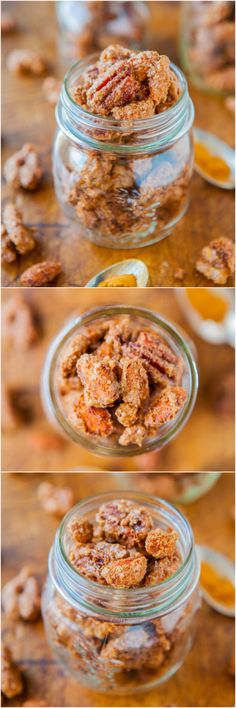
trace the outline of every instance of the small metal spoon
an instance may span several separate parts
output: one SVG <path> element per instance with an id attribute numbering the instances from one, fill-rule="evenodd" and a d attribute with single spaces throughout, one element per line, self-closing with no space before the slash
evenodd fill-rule
<path id="1" fill-rule="evenodd" d="M 223 554 L 219 553 L 208 547 L 197 544 L 196 549 L 200 562 L 204 561 L 213 567 L 216 572 L 221 576 L 226 578 L 231 581 L 235 588 L 235 567 L 233 562 Z M 214 599 L 211 595 L 207 593 L 206 589 L 201 584 L 201 591 L 204 599 L 213 609 L 222 614 L 233 618 L 235 614 L 235 607 L 227 607 Z"/>
<path id="2" fill-rule="evenodd" d="M 234 299 L 229 288 L 221 288 L 219 295 L 227 301 L 229 305 L 229 309 L 225 316 L 224 320 L 220 322 L 216 322 L 210 319 L 203 319 L 196 309 L 194 308 L 189 299 L 185 288 L 178 288 L 175 294 L 179 304 L 184 314 L 190 325 L 201 338 L 213 344 L 221 344 L 226 343 L 233 347 L 235 346 L 235 324 L 234 303 Z"/>
<path id="3" fill-rule="evenodd" d="M 136 259 L 127 259 L 120 262 L 116 263 L 100 272 L 93 277 L 85 286 L 87 288 L 93 288 L 98 287 L 99 283 L 113 276 L 128 274 L 135 275 L 137 283 L 137 287 L 142 288 L 147 287 L 148 283 L 150 283 L 150 278 L 148 269 L 144 262 L 140 260 Z"/>
<path id="4" fill-rule="evenodd" d="M 215 156 L 221 157 L 227 164 L 230 170 L 230 176 L 227 181 L 221 181 L 211 177 L 208 173 L 204 172 L 198 164 L 194 161 L 194 168 L 197 173 L 207 181 L 212 184 L 221 188 L 229 190 L 231 189 L 235 189 L 235 150 L 209 132 L 202 130 L 198 128 L 194 128 L 193 132 L 194 136 L 194 141 L 202 144 Z"/>

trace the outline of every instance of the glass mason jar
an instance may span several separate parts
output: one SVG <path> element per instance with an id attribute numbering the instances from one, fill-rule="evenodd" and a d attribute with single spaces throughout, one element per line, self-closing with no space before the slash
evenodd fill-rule
<path id="1" fill-rule="evenodd" d="M 195 347 L 186 334 L 172 323 L 160 315 L 144 308 L 121 305 L 114 305 L 94 309 L 73 318 L 59 332 L 52 342 L 47 354 L 42 375 L 41 391 L 43 404 L 46 414 L 50 422 L 55 425 L 75 442 L 87 448 L 96 455 L 129 456 L 139 455 L 155 449 L 159 449 L 172 440 L 185 425 L 192 412 L 196 399 L 198 387 L 198 372 L 195 357 Z M 182 386 L 187 390 L 187 397 L 184 405 L 175 418 L 160 427 L 155 436 L 145 439 L 141 448 L 135 444 L 124 447 L 119 444 L 117 434 L 104 438 L 99 438 L 95 435 L 87 434 L 81 430 L 75 429 L 66 416 L 66 409 L 65 396 L 60 395 L 59 389 L 60 371 L 60 364 L 66 349 L 73 338 L 77 335 L 82 327 L 99 324 L 113 317 L 120 319 L 125 315 L 131 315 L 133 325 L 137 324 L 149 329 L 162 337 L 180 359 L 183 369 Z M 75 401 L 78 395 L 74 390 Z"/>
<path id="2" fill-rule="evenodd" d="M 192 82 L 201 88 L 213 93 L 226 95 L 234 93 L 235 81 L 234 69 L 235 63 L 235 13 L 233 0 L 217 2 L 207 0 L 195 2 L 188 1 L 182 3 L 182 10 L 180 48 L 183 66 L 188 73 Z"/>
<path id="3" fill-rule="evenodd" d="M 115 2 L 95 0 L 96 1 L 58 0 L 56 4 L 56 11 L 59 28 L 59 49 L 64 61 L 72 63 L 73 60 L 80 59 L 96 51 L 101 51 L 110 44 L 118 44 L 136 49 L 144 47 L 145 43 L 149 14 L 147 4 L 141 1 L 124 2 L 117 0 Z"/>
<path id="4" fill-rule="evenodd" d="M 193 503 L 206 494 L 214 486 L 221 474 L 218 472 L 196 473 L 192 472 L 186 473 L 142 472 L 121 474 L 123 473 L 112 473 L 113 480 L 117 480 L 117 489 L 123 488 L 124 482 L 128 490 L 134 489 L 149 494 L 164 497 L 173 503 L 186 504 Z M 148 454 L 145 460 L 146 469 L 148 469 Z"/>
<path id="5" fill-rule="evenodd" d="M 174 65 L 170 64 L 180 83 L 181 95 L 176 104 L 151 118 L 121 121 L 92 114 L 85 110 L 72 99 L 71 92 L 78 84 L 79 78 L 89 65 L 99 58 L 94 55 L 88 59 L 73 66 L 66 75 L 56 112 L 59 129 L 55 139 L 53 155 L 54 184 L 57 198 L 68 218 L 72 220 L 80 235 L 99 245 L 111 248 L 136 248 L 157 242 L 167 236 L 186 211 L 189 203 L 189 186 L 193 165 L 193 143 L 191 133 L 194 111 L 184 74 Z"/>
<path id="6" fill-rule="evenodd" d="M 122 497 L 146 506 L 153 518 L 154 524 L 166 529 L 170 526 L 179 534 L 178 547 L 182 562 L 180 568 L 170 577 L 157 585 L 138 587 L 126 590 L 99 584 L 79 574 L 67 559 L 67 528 L 73 517 L 87 517 L 92 523 L 100 505 L 115 498 L 113 492 L 87 499 L 74 507 L 65 517 L 57 533 L 49 557 L 49 572 L 42 600 L 42 610 L 47 636 L 54 653 L 66 670 L 80 682 L 100 692 L 126 693 L 148 689 L 166 680 L 180 668 L 192 644 L 195 614 L 200 604 L 198 587 L 199 573 L 199 564 L 194 546 L 192 530 L 186 518 L 175 508 L 163 500 L 141 494 L 122 492 Z"/>

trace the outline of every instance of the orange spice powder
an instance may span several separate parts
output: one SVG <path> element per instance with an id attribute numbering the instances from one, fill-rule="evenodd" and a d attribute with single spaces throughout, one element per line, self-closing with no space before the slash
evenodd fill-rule
<path id="1" fill-rule="evenodd" d="M 200 581 L 202 586 L 213 599 L 217 602 L 228 607 L 233 607 L 235 600 L 235 589 L 233 583 L 227 578 L 219 575 L 211 565 L 205 562 L 201 562 L 201 570 Z"/>
<path id="2" fill-rule="evenodd" d="M 213 178 L 220 181 L 228 181 L 231 173 L 230 169 L 227 163 L 220 157 L 212 154 L 203 144 L 199 143 L 195 143 L 195 161 L 198 166 L 207 174 Z"/>

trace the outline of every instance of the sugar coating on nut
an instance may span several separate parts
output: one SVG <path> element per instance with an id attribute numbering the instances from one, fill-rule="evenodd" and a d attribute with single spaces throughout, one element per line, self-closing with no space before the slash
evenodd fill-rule
<path id="1" fill-rule="evenodd" d="M 232 274 L 233 275 L 235 267 L 234 245 L 231 240 L 224 237 L 220 237 L 210 242 L 207 246 L 203 247 L 200 258 L 196 261 L 196 269 L 208 279 L 213 281 L 216 285 L 224 285 Z"/>
<path id="2" fill-rule="evenodd" d="M 47 513 L 62 517 L 66 514 L 73 505 L 74 501 L 74 495 L 73 490 L 69 487 L 58 487 L 48 482 L 42 482 L 37 489 L 37 495 L 40 502 L 43 508 Z"/>
<path id="3" fill-rule="evenodd" d="M 149 532 L 146 538 L 145 545 L 146 550 L 148 554 L 156 558 L 163 558 L 171 555 L 174 553 L 178 536 L 176 532 L 172 531 L 168 532 L 160 528 L 156 528 Z"/>
<path id="4" fill-rule="evenodd" d="M 38 185 L 42 177 L 43 171 L 41 166 L 38 152 L 35 146 L 30 143 L 25 143 L 20 150 L 19 150 L 6 160 L 4 167 L 4 176 L 7 183 L 15 189 L 17 189 L 21 187 L 27 190 L 34 190 Z"/>
<path id="5" fill-rule="evenodd" d="M 89 68 L 80 78 L 80 82 L 73 92 L 73 99 L 92 113 L 108 116 L 112 116 L 120 120 L 129 120 L 149 117 L 160 111 L 166 110 L 177 101 L 180 95 L 180 88 L 178 80 L 170 66 L 170 61 L 168 57 L 159 55 L 156 51 L 137 52 L 125 49 L 118 45 L 111 45 L 101 54 L 97 63 Z"/>
<path id="6" fill-rule="evenodd" d="M 42 287 L 53 281 L 61 272 L 61 263 L 54 261 L 42 261 L 44 262 L 37 263 L 31 266 L 23 272 L 20 278 L 20 282 L 22 286 L 27 287 Z"/>
<path id="7" fill-rule="evenodd" d="M 37 620 L 40 614 L 40 607 L 41 603 L 39 583 L 32 573 L 31 569 L 27 567 L 24 567 L 17 576 L 4 585 L 2 592 L 2 603 L 4 611 L 13 619 L 17 619 L 20 618 L 26 621 L 33 621 Z"/>
<path id="8" fill-rule="evenodd" d="M 20 671 L 13 661 L 11 652 L 9 648 L 2 643 L 1 660 L 1 690 L 4 695 L 5 696 L 10 699 L 22 693 L 23 689 L 23 679 Z"/>
<path id="9" fill-rule="evenodd" d="M 173 419 L 184 405 L 187 395 L 186 390 L 180 386 L 183 374 L 183 362 L 158 333 L 133 322 L 131 316 L 95 321 L 94 325 L 82 326 L 81 331 L 69 343 L 65 348 L 58 366 L 57 379 L 58 389 L 64 414 L 72 427 L 84 434 L 116 438 L 121 446 L 134 445 L 141 446 L 148 437 L 155 435 L 160 426 Z"/>
<path id="10" fill-rule="evenodd" d="M 119 588 L 129 588 L 140 584 L 145 574 L 147 566 L 147 559 L 142 555 L 137 553 L 137 556 L 133 558 L 128 558 L 115 561 L 108 564 L 102 571 L 102 576 L 106 581 L 108 585 Z"/>
<path id="11" fill-rule="evenodd" d="M 72 538 L 75 542 L 82 543 L 86 543 L 91 541 L 93 536 L 93 525 L 86 519 L 73 519 L 69 526 L 69 533 L 71 534 Z"/>
<path id="12" fill-rule="evenodd" d="M 46 67 L 46 63 L 44 59 L 40 53 L 30 49 L 16 49 L 9 54 L 7 58 L 7 67 L 9 71 L 15 74 L 30 74 L 34 76 L 40 76 L 45 73 Z"/>
<path id="13" fill-rule="evenodd" d="M 32 230 L 24 225 L 22 211 L 13 204 L 9 202 L 5 207 L 3 213 L 3 223 L 6 229 L 7 234 L 10 241 L 16 249 L 16 255 L 18 254 L 23 255 L 33 250 L 36 245 L 35 240 L 32 234 Z"/>
<path id="14" fill-rule="evenodd" d="M 128 500 L 123 499 L 119 499 L 102 505 L 99 510 L 96 516 L 96 520 L 104 537 L 110 541 L 118 541 L 123 544 L 131 547 L 145 540 L 148 533 L 153 527 L 152 517 L 147 509 Z"/>

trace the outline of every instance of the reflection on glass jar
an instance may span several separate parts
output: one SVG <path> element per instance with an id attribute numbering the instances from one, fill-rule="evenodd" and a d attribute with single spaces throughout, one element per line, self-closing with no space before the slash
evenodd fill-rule
<path id="1" fill-rule="evenodd" d="M 234 68 L 235 62 L 235 36 L 234 1 L 213 2 L 204 0 L 196 2 L 182 2 L 182 25 L 181 50 L 183 65 L 190 74 L 191 80 L 201 87 L 213 92 L 225 94 L 234 94 L 235 78 Z"/>
<path id="2" fill-rule="evenodd" d="M 191 131 L 194 111 L 188 92 L 187 84 L 182 73 L 175 65 L 170 65 L 179 82 L 181 94 L 176 103 L 166 110 L 148 118 L 122 121 L 90 113 L 74 102 L 71 94 L 78 84 L 81 75 L 98 56 L 94 56 L 72 67 L 66 76 L 57 109 L 57 120 L 59 127 L 54 146 L 53 170 L 56 195 L 68 217 L 72 220 L 81 235 L 99 245 L 115 248 L 133 248 L 157 242 L 167 236 L 186 211 L 189 203 L 189 185 L 193 164 L 193 146 Z"/>
<path id="3" fill-rule="evenodd" d="M 195 615 L 200 603 L 198 590 L 199 568 L 191 527 L 186 519 L 179 511 L 163 500 L 135 493 L 131 495 L 124 492 L 122 497 L 142 506 L 151 514 L 154 524 L 165 531 L 171 527 L 178 535 L 178 552 L 180 556 L 180 566 L 174 574 L 158 584 L 119 589 L 89 579 L 78 572 L 68 559 L 68 529 L 73 519 L 87 519 L 93 524 L 100 505 L 114 500 L 111 493 L 89 499 L 73 508 L 65 518 L 57 534 L 49 558 L 49 574 L 43 595 L 42 608 L 47 635 L 53 651 L 60 662 L 77 680 L 98 691 L 124 693 L 144 690 L 164 681 L 176 672 L 183 662 L 192 644 Z"/>
<path id="4" fill-rule="evenodd" d="M 94 1 L 60 0 L 55 3 L 59 29 L 59 48 L 64 59 L 71 62 L 87 56 L 96 51 L 103 50 L 108 44 L 119 44 L 136 49 L 141 48 L 145 45 L 145 37 L 149 15 L 147 4 L 143 2 L 100 1 Z"/>
<path id="5" fill-rule="evenodd" d="M 172 440 L 186 424 L 195 404 L 198 386 L 198 374 L 195 359 L 194 346 L 185 333 L 163 317 L 149 310 L 122 305 L 115 305 L 95 309 L 75 318 L 64 327 L 53 341 L 47 355 L 42 376 L 42 396 L 44 408 L 50 421 L 73 440 L 96 454 L 105 455 L 130 456 L 139 455 L 150 450 L 159 449 Z M 119 384 L 125 352 L 136 359 L 138 355 L 150 357 L 150 348 L 156 352 L 155 367 L 150 370 L 148 360 L 143 360 L 148 369 L 149 384 L 145 385 L 145 400 L 140 401 L 137 410 L 131 411 L 135 416 L 134 420 L 126 422 L 116 410 L 122 407 L 122 384 L 120 389 Z M 100 347 L 94 364 L 99 365 L 99 373 L 94 376 L 91 367 L 93 395 L 98 398 L 97 384 L 99 384 L 99 398 L 104 389 L 106 394 L 115 391 L 114 405 L 109 401 L 86 402 L 86 411 L 83 388 L 81 401 L 81 381 L 78 377 L 78 362 L 82 357 L 79 350 L 82 341 L 83 351 L 90 352 L 92 357 L 87 353 L 85 363 L 92 367 L 96 353 L 96 348 Z M 170 398 L 168 402 L 168 416 L 164 420 L 162 404 L 161 420 L 156 427 L 153 422 L 149 427 L 149 418 L 156 396 L 167 390 L 177 395 L 181 394 L 183 400 L 173 415 L 169 415 Z M 105 356 L 105 363 L 109 357 L 115 376 L 115 381 L 112 373 L 112 389 L 104 383 L 101 363 Z M 132 397 L 135 386 L 136 377 L 130 381 L 128 394 Z M 137 435 L 131 435 L 137 427 L 138 435 L 142 433 L 141 439 L 137 441 Z M 116 352 L 107 356 L 107 351 L 115 346 Z M 147 377 L 141 365 L 141 372 L 147 384 Z M 124 443 L 123 436 L 128 430 L 128 438 Z M 146 342 L 144 350 L 139 337 Z M 85 424 L 80 424 L 81 415 Z M 155 341 L 161 350 L 155 348 Z"/>

